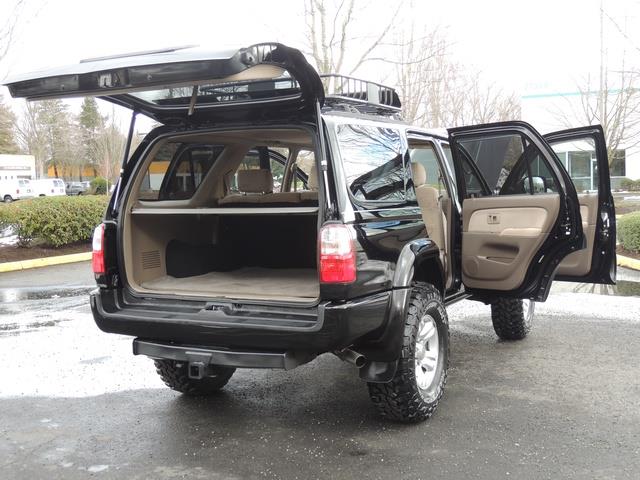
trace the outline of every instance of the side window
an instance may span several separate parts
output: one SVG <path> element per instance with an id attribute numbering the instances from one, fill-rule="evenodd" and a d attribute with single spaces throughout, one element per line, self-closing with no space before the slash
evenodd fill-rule
<path id="1" fill-rule="evenodd" d="M 595 152 L 595 142 L 591 137 L 586 137 L 578 141 L 568 141 L 555 143 L 551 144 L 553 149 L 569 174 L 575 186 L 577 193 L 584 193 L 590 191 L 598 191 L 599 181 L 597 163 Z"/>
<path id="2" fill-rule="evenodd" d="M 442 143 L 441 146 L 443 151 L 445 155 L 445 162 L 446 162 L 450 172 L 455 172 L 452 155 L 451 149 L 449 145 L 450 144 Z"/>
<path id="3" fill-rule="evenodd" d="M 405 190 L 407 176 L 404 159 L 406 150 L 405 143 L 399 130 L 389 128 L 344 124 L 337 127 L 337 135 L 348 187 L 355 199 L 363 201 L 405 202 Z"/>
<path id="4" fill-rule="evenodd" d="M 172 143 L 166 143 L 157 150 L 154 157 L 148 167 L 141 184 L 139 192 L 138 198 L 142 200 L 159 200 L 160 189 L 171 162 L 180 144 Z"/>
<path id="5" fill-rule="evenodd" d="M 161 188 L 159 199 L 164 200 L 182 200 L 191 198 L 223 149 L 223 147 L 217 146 L 198 146 L 196 147 L 188 146 L 178 150 L 177 157 L 170 167 L 167 177 L 163 181 Z"/>
<path id="6" fill-rule="evenodd" d="M 491 194 L 500 195 L 533 194 L 557 192 L 556 179 L 545 158 L 536 145 L 525 136 L 519 133 L 505 133 L 495 135 L 461 139 L 458 143 L 460 149 L 468 195 L 481 195 Z M 472 161 L 488 187 L 489 192 L 478 190 L 476 182 L 481 182 L 480 178 L 472 179 Z"/>
<path id="7" fill-rule="evenodd" d="M 173 143 L 167 143 L 159 148 L 148 167 L 143 179 L 139 192 L 139 200 L 182 200 L 191 198 L 224 147 L 220 146 L 213 146 L 189 145 Z"/>
<path id="8" fill-rule="evenodd" d="M 269 169 L 273 177 L 273 188 L 274 192 L 280 192 L 283 186 L 284 170 L 289 150 L 285 148 L 270 149 L 266 147 L 260 146 L 254 148 L 247 153 L 239 165 L 238 170 Z M 232 192 L 238 192 L 237 173 L 232 178 L 230 188 Z"/>
<path id="9" fill-rule="evenodd" d="M 291 187 L 291 191 L 310 190 L 310 186 L 303 181 L 303 176 L 308 179 L 312 168 L 316 168 L 314 152 L 309 150 L 300 150 L 297 155 L 295 162 L 295 166 L 298 173 L 294 178 L 294 182 Z"/>

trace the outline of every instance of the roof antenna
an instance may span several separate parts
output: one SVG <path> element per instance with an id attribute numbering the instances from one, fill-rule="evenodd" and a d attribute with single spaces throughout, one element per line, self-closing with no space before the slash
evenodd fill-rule
<path id="1" fill-rule="evenodd" d="M 188 112 L 188 116 L 190 116 L 194 113 L 196 101 L 198 93 L 199 86 L 198 85 L 194 85 L 189 105 Z"/>

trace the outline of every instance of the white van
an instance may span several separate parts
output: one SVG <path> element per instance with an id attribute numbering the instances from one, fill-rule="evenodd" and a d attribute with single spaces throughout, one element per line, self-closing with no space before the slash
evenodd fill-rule
<path id="1" fill-rule="evenodd" d="M 8 180 L 0 180 L 0 199 L 6 203 L 9 203 L 15 200 L 33 197 L 34 193 L 33 188 L 28 179 L 12 179 Z"/>
<path id="2" fill-rule="evenodd" d="M 32 180 L 31 183 L 33 187 L 34 192 L 36 196 L 55 196 L 66 195 L 66 189 L 64 181 L 60 179 L 56 178 L 45 178 L 47 179 Z"/>

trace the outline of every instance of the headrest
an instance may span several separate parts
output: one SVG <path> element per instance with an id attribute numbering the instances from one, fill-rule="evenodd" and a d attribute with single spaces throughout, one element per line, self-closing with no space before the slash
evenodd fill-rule
<path id="1" fill-rule="evenodd" d="M 238 170 L 237 177 L 238 188 L 241 192 L 250 193 L 272 193 L 273 189 L 273 178 L 270 170 L 266 169 L 250 169 L 248 170 Z"/>
<path id="2" fill-rule="evenodd" d="M 311 164 L 311 168 L 308 175 L 307 184 L 308 189 L 313 191 L 317 191 L 318 189 L 318 184 L 317 167 L 315 161 Z"/>
<path id="3" fill-rule="evenodd" d="M 423 165 L 417 162 L 412 162 L 411 165 L 412 175 L 414 186 L 417 187 L 425 184 L 427 180 L 427 174 L 425 169 Z"/>

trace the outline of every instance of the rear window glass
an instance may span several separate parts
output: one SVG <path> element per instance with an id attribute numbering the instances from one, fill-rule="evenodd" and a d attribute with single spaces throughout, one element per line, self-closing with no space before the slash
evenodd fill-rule
<path id="1" fill-rule="evenodd" d="M 234 83 L 201 85 L 197 87 L 195 103 L 196 106 L 204 104 L 236 102 L 249 100 L 297 95 L 300 91 L 297 82 L 287 77 L 271 80 L 261 80 L 242 83 Z M 194 91 L 193 85 L 130 93 L 131 95 L 147 102 L 161 106 L 186 106 L 190 104 Z"/>
<path id="2" fill-rule="evenodd" d="M 338 126 L 337 132 L 341 155 L 348 186 L 352 194 L 357 200 L 368 201 L 384 201 L 393 202 L 404 201 L 406 196 L 405 190 L 407 175 L 405 168 L 405 159 L 406 145 L 399 130 L 388 128 L 346 124 Z"/>
<path id="3" fill-rule="evenodd" d="M 144 176 L 140 189 L 139 196 L 140 200 L 182 200 L 191 198 L 220 154 L 224 147 L 215 145 L 198 145 L 171 143 L 167 143 L 157 151 Z"/>

